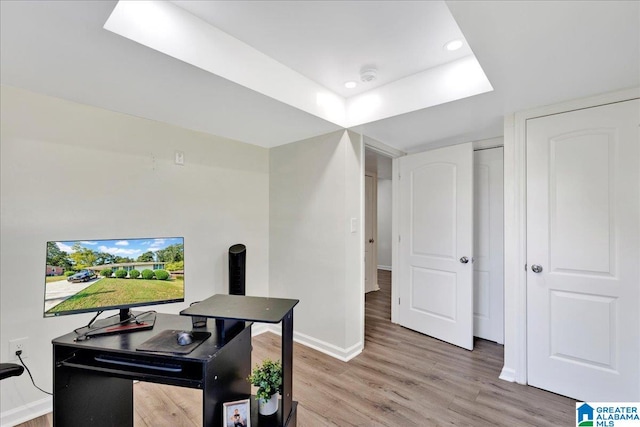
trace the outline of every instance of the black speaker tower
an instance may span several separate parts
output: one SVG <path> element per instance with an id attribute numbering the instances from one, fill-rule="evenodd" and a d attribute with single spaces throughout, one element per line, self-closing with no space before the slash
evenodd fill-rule
<path id="1" fill-rule="evenodd" d="M 246 247 L 242 244 L 235 244 L 229 248 L 229 295 L 245 295 L 246 260 Z"/>

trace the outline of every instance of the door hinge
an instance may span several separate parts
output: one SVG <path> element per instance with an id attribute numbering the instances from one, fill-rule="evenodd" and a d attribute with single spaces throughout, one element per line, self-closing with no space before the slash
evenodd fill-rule
<path id="1" fill-rule="evenodd" d="M 400 298 L 398 298 L 398 305 L 400 305 Z"/>
<path id="2" fill-rule="evenodd" d="M 524 267 L 524 271 L 527 271 L 527 264 L 525 264 Z"/>

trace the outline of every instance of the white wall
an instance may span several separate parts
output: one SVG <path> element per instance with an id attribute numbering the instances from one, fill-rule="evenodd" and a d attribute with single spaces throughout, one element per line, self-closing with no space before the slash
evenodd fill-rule
<path id="1" fill-rule="evenodd" d="M 392 182 L 390 179 L 378 179 L 377 204 L 377 256 L 378 269 L 391 270 L 392 260 Z"/>
<path id="2" fill-rule="evenodd" d="M 176 313 L 193 301 L 228 290 L 227 252 L 230 245 L 241 242 L 247 245 L 247 294 L 267 296 L 269 272 L 269 152 L 265 149 L 146 120 L 1 86 L 0 159 L 1 209 L 0 296 L 1 318 L 0 361 L 9 361 L 8 341 L 28 336 L 28 364 L 38 385 L 50 391 L 52 387 L 51 339 L 89 322 L 91 314 L 43 319 L 45 243 L 50 240 L 96 239 L 167 236 L 184 236 L 186 302 L 155 307 L 158 311 Z M 0 386 L 0 400 L 3 425 L 24 416 L 50 411 L 50 399 L 34 388 L 26 374 L 20 377 L 3 380 Z M 185 166 L 176 166 L 173 161 L 175 149 L 185 152 Z"/>
<path id="3" fill-rule="evenodd" d="M 345 131 L 330 134 L 273 148 L 270 153 L 270 296 L 301 299 L 295 310 L 295 339 L 341 359 L 349 359 L 361 351 L 363 344 L 363 311 L 364 301 L 363 278 L 362 215 L 363 173 L 361 164 L 363 149 L 359 136 Z M 356 218 L 358 227 L 355 233 L 350 232 L 350 218 Z"/>

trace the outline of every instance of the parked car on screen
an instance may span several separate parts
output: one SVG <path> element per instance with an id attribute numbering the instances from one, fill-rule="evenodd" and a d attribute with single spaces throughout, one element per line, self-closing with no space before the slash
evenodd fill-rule
<path id="1" fill-rule="evenodd" d="M 82 270 L 77 273 L 72 275 L 67 278 L 67 281 L 74 283 L 83 282 L 85 282 L 92 279 L 96 277 L 96 276 L 95 272 L 88 270 Z"/>

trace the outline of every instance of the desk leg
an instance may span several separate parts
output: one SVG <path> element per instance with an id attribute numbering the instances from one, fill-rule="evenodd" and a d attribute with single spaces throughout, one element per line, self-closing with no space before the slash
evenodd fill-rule
<path id="1" fill-rule="evenodd" d="M 292 369 L 293 365 L 293 308 L 284 316 L 282 323 L 282 342 L 281 346 L 282 356 L 283 379 L 282 410 L 282 421 L 284 426 L 291 413 L 292 407 L 292 385 L 293 373 Z"/>

